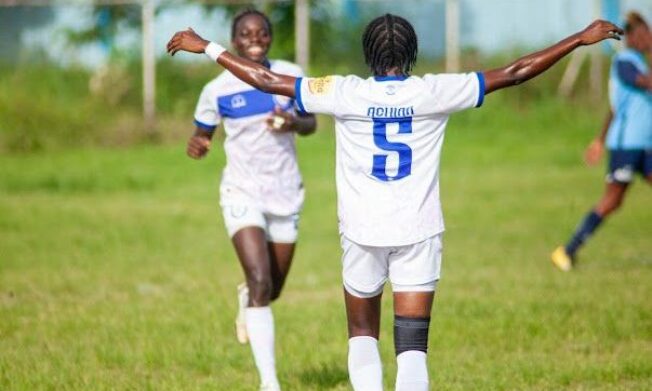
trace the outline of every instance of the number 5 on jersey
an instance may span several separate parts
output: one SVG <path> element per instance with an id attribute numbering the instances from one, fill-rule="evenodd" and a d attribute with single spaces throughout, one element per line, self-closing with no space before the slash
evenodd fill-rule
<path id="1" fill-rule="evenodd" d="M 398 153 L 398 169 L 396 175 L 392 176 L 387 175 L 387 164 L 388 154 L 377 154 L 373 155 L 373 162 L 372 175 L 382 181 L 392 181 L 399 180 L 411 174 L 412 156 L 412 150 L 408 145 L 401 143 L 388 141 L 387 136 L 387 125 L 397 123 L 399 127 L 398 134 L 407 134 L 412 133 L 412 117 L 405 117 L 401 118 L 373 118 L 373 138 L 376 146 L 385 151 Z"/>

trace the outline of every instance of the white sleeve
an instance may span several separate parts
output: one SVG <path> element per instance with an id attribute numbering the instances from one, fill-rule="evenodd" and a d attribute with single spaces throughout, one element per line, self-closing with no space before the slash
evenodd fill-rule
<path id="1" fill-rule="evenodd" d="M 334 114 L 336 107 L 336 93 L 338 84 L 342 78 L 339 76 L 327 76 L 318 78 L 297 78 L 295 85 L 295 98 L 299 112 L 306 113 L 313 113 Z"/>
<path id="2" fill-rule="evenodd" d="M 474 73 L 456 74 L 427 74 L 423 78 L 429 88 L 430 94 L 429 98 L 432 102 L 434 111 L 438 113 L 446 113 L 448 114 L 474 107 L 480 107 L 484 101 L 485 89 L 485 83 L 484 76 L 481 72 Z"/>
<path id="3" fill-rule="evenodd" d="M 194 122 L 196 126 L 210 132 L 214 131 L 216 127 L 220 122 L 221 118 L 218 112 L 217 105 L 217 98 L 209 84 L 203 88 L 195 110 L 194 118 Z"/>

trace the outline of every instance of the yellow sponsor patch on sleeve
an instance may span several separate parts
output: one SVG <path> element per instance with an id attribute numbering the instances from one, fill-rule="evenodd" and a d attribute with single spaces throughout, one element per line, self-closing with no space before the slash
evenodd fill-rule
<path id="1" fill-rule="evenodd" d="M 333 83 L 333 76 L 325 76 L 327 77 L 315 78 L 309 79 L 308 84 L 309 90 L 312 94 L 317 95 L 324 95 L 329 93 L 332 87 Z"/>

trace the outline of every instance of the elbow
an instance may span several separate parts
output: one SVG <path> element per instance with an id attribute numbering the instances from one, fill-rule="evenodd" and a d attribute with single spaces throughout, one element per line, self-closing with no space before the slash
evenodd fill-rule
<path id="1" fill-rule="evenodd" d="M 532 66 L 532 64 L 528 62 L 523 61 L 519 61 L 509 66 L 505 70 L 505 77 L 510 85 L 518 85 L 528 80 L 529 80 Z"/>
<path id="2" fill-rule="evenodd" d="M 255 87 L 263 92 L 268 93 L 272 93 L 274 85 L 274 78 L 270 73 L 265 71 L 256 73 L 254 77 L 254 87 Z"/>

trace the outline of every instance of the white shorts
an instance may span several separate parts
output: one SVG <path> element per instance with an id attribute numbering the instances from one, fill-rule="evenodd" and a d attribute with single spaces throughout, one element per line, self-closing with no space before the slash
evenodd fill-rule
<path id="1" fill-rule="evenodd" d="M 442 248 L 442 233 L 421 242 L 405 246 L 385 247 L 366 246 L 355 243 L 342 236 L 341 241 L 343 252 L 342 260 L 343 266 L 343 281 L 345 289 L 354 296 L 364 298 L 374 297 L 381 293 L 387 278 L 392 284 L 392 291 L 397 292 L 430 292 L 435 290 L 440 276 Z"/>
<path id="2" fill-rule="evenodd" d="M 253 226 L 262 228 L 265 231 L 267 240 L 276 243 L 296 243 L 298 233 L 299 213 L 287 216 L 282 216 L 264 213 L 257 208 L 245 205 L 224 205 L 222 209 L 225 224 L 229 237 L 233 237 L 240 229 Z"/>

